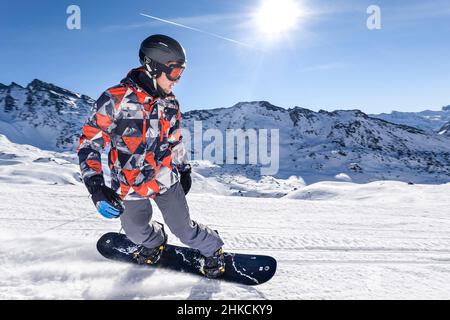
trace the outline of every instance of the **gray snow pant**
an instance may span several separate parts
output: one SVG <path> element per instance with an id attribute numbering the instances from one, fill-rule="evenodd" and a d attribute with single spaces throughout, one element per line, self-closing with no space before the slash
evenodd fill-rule
<path id="1" fill-rule="evenodd" d="M 224 244 L 217 232 L 190 219 L 189 209 L 186 200 L 185 195 L 180 183 L 177 183 L 164 193 L 159 195 L 154 199 L 163 216 L 165 223 L 173 234 L 180 239 L 181 242 L 188 246 L 199 250 L 205 256 L 210 256 Z M 137 244 L 141 244 L 149 248 L 153 248 L 158 246 L 164 241 L 163 231 L 160 224 L 151 220 L 152 214 L 152 207 L 149 199 L 143 199 L 141 200 L 132 200 L 124 201 L 124 205 L 125 209 L 120 218 L 123 228 L 128 238 L 133 242 Z"/>

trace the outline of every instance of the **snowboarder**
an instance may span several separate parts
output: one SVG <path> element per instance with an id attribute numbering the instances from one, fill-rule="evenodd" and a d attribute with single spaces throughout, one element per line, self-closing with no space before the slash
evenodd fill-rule
<path id="1" fill-rule="evenodd" d="M 189 211 L 185 196 L 191 188 L 191 168 L 188 162 L 180 131 L 180 107 L 172 91 L 173 86 L 178 82 L 186 66 L 185 49 L 175 40 L 165 35 L 152 35 L 144 40 L 140 46 L 139 55 L 141 66 L 130 71 L 120 84 L 105 91 L 96 102 L 82 130 L 78 152 L 79 161 L 83 180 L 99 213 L 108 218 L 120 218 L 122 226 L 128 238 L 139 246 L 134 257 L 139 264 L 157 264 L 168 240 L 163 225 L 151 220 L 152 210 L 150 199 L 154 200 L 162 213 L 165 223 L 171 231 L 176 236 L 185 244 L 200 251 L 204 258 L 202 273 L 211 278 L 221 277 L 225 267 L 222 241 L 217 232 L 192 220 Z M 110 144 L 108 160 L 111 176 L 111 188 L 105 184 L 101 162 L 101 152 Z"/>

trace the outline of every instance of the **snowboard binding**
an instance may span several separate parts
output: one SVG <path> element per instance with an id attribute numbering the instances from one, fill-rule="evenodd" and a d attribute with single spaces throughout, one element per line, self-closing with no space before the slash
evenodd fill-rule
<path id="1" fill-rule="evenodd" d="M 213 256 L 207 257 L 204 258 L 204 263 L 200 271 L 204 275 L 208 278 L 215 279 L 215 278 L 219 278 L 225 271 L 225 260 L 224 253 L 222 248 L 219 248 L 214 254 Z"/>
<path id="2" fill-rule="evenodd" d="M 164 230 L 164 228 L 162 228 L 162 230 L 164 238 L 163 243 L 157 247 L 153 248 L 148 248 L 142 245 L 139 246 L 137 250 L 133 253 L 133 258 L 138 264 L 142 265 L 147 264 L 151 265 L 156 264 L 158 263 L 164 250 L 168 240 L 168 237 Z"/>

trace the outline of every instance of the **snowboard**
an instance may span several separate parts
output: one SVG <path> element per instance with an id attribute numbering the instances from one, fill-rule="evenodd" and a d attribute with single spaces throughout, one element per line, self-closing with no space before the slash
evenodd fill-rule
<path id="1" fill-rule="evenodd" d="M 246 285 L 258 285 L 266 282 L 270 280 L 276 272 L 277 262 L 273 257 L 261 255 L 254 255 L 225 252 L 225 273 L 216 280 L 219 280 Z M 204 277 L 200 270 L 203 263 L 202 257 L 199 251 L 191 248 L 167 244 L 158 263 L 154 265 L 142 265 L 143 267 L 156 268 L 161 268 L 198 275 Z M 97 249 L 101 255 L 108 259 L 137 264 L 133 258 L 133 254 L 137 249 L 138 246 L 129 240 L 125 234 L 111 232 L 103 235 L 97 242 Z"/>

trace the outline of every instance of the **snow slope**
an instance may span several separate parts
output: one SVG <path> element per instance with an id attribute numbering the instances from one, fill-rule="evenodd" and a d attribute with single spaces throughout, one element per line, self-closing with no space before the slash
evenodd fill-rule
<path id="1" fill-rule="evenodd" d="M 22 185 L 0 183 L 1 200 L 0 295 L 1 299 L 204 299 L 403 299 L 427 298 L 450 299 L 450 247 L 448 210 L 450 186 L 410 186 L 395 182 L 385 182 L 384 191 L 391 197 L 372 197 L 368 200 L 295 200 L 233 197 L 196 194 L 190 194 L 188 198 L 193 218 L 219 230 L 226 243 L 226 250 L 274 255 L 279 263 L 278 273 L 269 283 L 253 288 L 208 280 L 163 270 L 151 270 L 105 260 L 95 251 L 96 239 L 103 233 L 120 228 L 118 221 L 105 221 L 97 215 L 82 186 L 56 186 L 28 185 L 25 191 Z M 394 200 L 409 188 L 413 189 L 410 201 L 402 203 Z M 323 192 L 334 193 L 337 187 L 330 189 L 322 187 Z M 161 221 L 158 210 L 154 218 Z M 179 243 L 172 235 L 171 242 Z M 215 204 L 211 213 L 211 203 Z"/>
<path id="2" fill-rule="evenodd" d="M 33 146 L 27 145 L 14 144 L 5 136 L 0 134 L 0 181 L 4 183 L 14 183 L 27 185 L 30 184 L 55 184 L 68 185 L 79 184 L 81 180 L 81 176 L 78 168 L 78 159 L 76 155 L 72 153 L 60 153 L 41 150 Z"/>
<path id="3" fill-rule="evenodd" d="M 198 179 L 194 182 L 194 191 L 187 196 L 193 218 L 218 230 L 226 243 L 225 250 L 273 255 L 278 261 L 278 272 L 270 282 L 256 287 L 246 287 L 163 270 L 152 270 L 106 260 L 96 252 L 95 243 L 103 233 L 120 229 L 120 222 L 102 219 L 95 210 L 84 187 L 73 175 L 77 168 L 67 155 L 40 151 L 31 147 L 14 145 L 3 138 L 0 142 L 0 199 L 0 299 L 293 299 L 450 299 L 450 220 L 448 212 L 450 184 L 434 185 L 409 185 L 402 182 L 384 181 L 361 184 L 342 182 L 323 182 L 303 187 L 282 198 L 262 198 L 232 197 L 195 190 Z M 25 170 L 21 178 L 27 183 L 20 184 L 9 178 L 15 168 Z M 162 220 L 159 210 L 154 206 L 156 220 Z M 170 243 L 180 243 L 170 234 Z"/>

